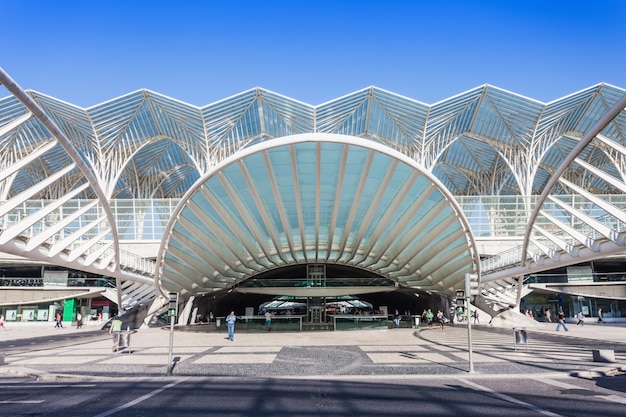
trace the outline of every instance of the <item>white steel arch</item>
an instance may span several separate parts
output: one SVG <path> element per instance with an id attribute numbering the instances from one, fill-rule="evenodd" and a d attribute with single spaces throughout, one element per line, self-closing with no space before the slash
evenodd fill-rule
<path id="1" fill-rule="evenodd" d="M 626 94 L 597 121 L 563 160 L 560 165 L 553 173 L 535 204 L 528 222 L 521 247 L 511 250 L 511 254 L 500 254 L 483 262 L 483 279 L 485 292 L 495 288 L 500 288 L 509 278 L 520 277 L 516 285 L 521 291 L 521 280 L 524 275 L 593 260 L 612 255 L 626 252 L 626 207 L 614 203 L 603 196 L 594 194 L 575 182 L 573 177 L 568 178 L 567 172 L 572 166 L 581 168 L 590 176 L 598 178 L 623 193 L 626 192 L 626 183 L 623 177 L 615 177 L 597 168 L 580 157 L 585 150 L 593 146 L 605 147 L 626 157 L 626 149 L 600 133 L 610 128 L 610 123 L 621 125 L 626 117 Z M 585 203 L 586 207 L 578 208 L 581 203 L 560 198 L 558 194 L 551 194 L 557 185 L 572 191 Z M 506 257 L 508 261 L 498 262 Z"/>
<path id="2" fill-rule="evenodd" d="M 273 268 L 305 263 L 329 263 L 357 267 L 391 279 L 401 286 L 451 295 L 462 285 L 466 272 L 479 273 L 478 252 L 467 221 L 451 195 L 436 179 L 411 159 L 382 145 L 352 137 L 319 133 L 290 136 L 247 148 L 217 166 L 199 180 L 186 194 L 174 213 L 166 229 L 157 260 L 156 278 L 161 289 L 192 295 L 228 289 L 257 274 Z"/>
<path id="3" fill-rule="evenodd" d="M 111 210 L 107 197 L 98 180 L 72 143 L 44 111 L 4 70 L 0 67 L 0 84 L 4 85 L 28 110 L 20 119 L 22 123 L 34 115 L 51 134 L 49 140 L 33 152 L 33 156 L 40 156 L 60 145 L 73 162 L 50 174 L 36 185 L 23 192 L 4 201 L 0 207 L 0 217 L 4 217 L 13 209 L 57 182 L 62 182 L 74 172 L 80 171 L 86 182 L 73 181 L 72 189 L 67 191 L 62 197 L 31 213 L 25 213 L 25 217 L 9 225 L 5 222 L 0 231 L 0 247 L 4 252 L 28 258 L 112 276 L 116 278 L 118 305 L 123 307 L 121 281 L 124 277 L 153 287 L 154 279 L 122 270 L 116 221 Z M 45 230 L 39 230 L 35 236 L 32 225 L 41 224 L 42 220 L 65 205 L 73 206 L 72 200 L 89 187 L 99 200 L 80 209 L 69 209 L 73 213 Z M 66 226 L 89 210 L 100 211 L 102 215 L 96 215 L 91 223 L 67 234 L 63 233 Z M 14 162 L 3 170 L 0 180 L 6 180 L 34 159 L 29 157 Z M 8 130 L 18 128 L 17 124 L 3 128 Z"/>
<path id="4" fill-rule="evenodd" d="M 138 273 L 128 279 L 150 282 L 152 265 L 144 258 L 142 266 L 126 268 L 133 260 L 119 251 L 119 240 L 106 198 L 179 198 L 207 171 L 249 147 L 296 134 L 321 133 L 349 136 L 397 150 L 431 173 L 454 196 L 518 196 L 527 204 L 522 216 L 531 216 L 531 198 L 540 195 L 563 160 L 607 110 L 625 94 L 623 89 L 602 83 L 545 104 L 487 84 L 430 105 L 371 86 L 315 107 L 257 87 L 201 108 L 143 89 L 85 109 L 33 91 L 0 100 L 0 186 L 2 230 L 0 237 L 8 251 L 78 269 L 88 269 L 109 275 Z M 626 119 L 622 111 L 576 158 L 549 193 L 528 238 L 528 252 L 536 265 L 546 267 L 560 262 L 583 261 L 588 250 L 591 256 L 608 253 L 611 243 L 619 250 L 623 206 L 606 196 L 624 192 L 626 173 Z M 298 242 L 305 241 L 305 217 L 296 219 L 300 233 L 287 236 L 287 253 L 269 251 L 254 255 L 267 268 L 298 254 Z M 256 240 L 266 232 L 260 226 L 233 230 L 229 246 L 251 232 Z M 350 235 L 334 231 L 326 237 L 326 246 L 338 240 L 343 251 L 349 252 Z M 277 248 L 288 218 L 278 218 L 269 234 Z M 356 242 L 366 242 L 365 235 L 385 229 L 380 222 L 377 230 L 355 229 Z M 483 261 L 487 269 L 498 275 L 498 259 Z M 44 201 L 45 208 L 22 210 L 31 200 Z M 337 225 L 340 219 L 335 205 L 328 215 L 330 224 Z M 382 251 L 367 261 L 368 266 L 385 261 Z M 266 191 L 275 196 L 280 183 L 273 182 Z M 265 223 L 274 223 L 271 210 L 264 213 Z M 370 239 L 361 248 L 371 252 L 375 245 Z M 38 107 L 35 114 L 21 100 Z M 411 258 L 409 252 L 399 253 L 399 259 Z M 253 198 L 262 202 L 264 195 L 257 193 Z M 305 259 L 317 259 L 304 250 Z M 296 201 L 300 213 L 307 208 Z M 340 160 L 340 166 L 349 166 L 348 161 Z M 237 192 L 223 183 L 230 194 Z M 576 194 L 568 202 L 565 194 Z M 254 225 L 249 217 L 243 223 Z M 513 256 L 519 264 L 522 255 Z M 250 242 L 244 249 L 250 254 Z M 395 273 L 393 265 L 386 272 Z M 68 152 L 63 145 L 72 145 Z"/>

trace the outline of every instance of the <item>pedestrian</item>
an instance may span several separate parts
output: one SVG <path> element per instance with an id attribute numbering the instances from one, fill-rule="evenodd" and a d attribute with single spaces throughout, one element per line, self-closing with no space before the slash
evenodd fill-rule
<path id="1" fill-rule="evenodd" d="M 584 315 L 582 311 L 578 311 L 580 312 L 577 315 L 578 323 L 577 321 L 577 326 L 579 325 L 584 326 Z"/>
<path id="2" fill-rule="evenodd" d="M 558 314 L 558 323 L 556 329 L 556 331 L 559 331 L 561 326 L 562 326 L 567 333 L 568 329 L 565 324 L 565 316 L 563 311 L 559 311 Z"/>
<path id="3" fill-rule="evenodd" d="M 598 323 L 602 323 L 603 321 L 603 315 L 602 317 L 603 312 L 602 308 L 598 308 Z"/>
<path id="4" fill-rule="evenodd" d="M 551 323 L 552 322 L 551 317 L 551 311 L 548 307 L 545 311 L 544 316 L 545 314 L 545 321 L 549 323 Z"/>
<path id="5" fill-rule="evenodd" d="M 113 336 L 113 341 L 112 352 L 116 352 L 119 349 L 120 335 L 123 323 L 117 314 L 115 315 L 111 323 L 109 330 L 109 334 Z"/>
<path id="6" fill-rule="evenodd" d="M 445 317 L 442 311 L 440 310 L 438 310 L 437 316 L 437 320 L 440 325 L 441 330 L 444 330 Z"/>
<path id="7" fill-rule="evenodd" d="M 474 320 L 474 324 L 480 323 L 479 322 L 479 314 L 477 310 L 474 310 L 472 314 L 472 316 Z"/>
<path id="8" fill-rule="evenodd" d="M 54 327 L 57 328 L 63 328 L 62 321 L 62 317 L 60 312 L 57 312 L 55 317 L 55 321 L 56 323 Z"/>
<path id="9" fill-rule="evenodd" d="M 4 321 L 4 315 L 1 315 L 0 313 L 0 327 L 2 327 L 6 332 L 6 328 L 4 323 L 5 319 Z"/>
<path id="10" fill-rule="evenodd" d="M 209 322 L 213 322 L 214 320 L 214 316 L 212 310 L 209 314 Z"/>
<path id="11" fill-rule="evenodd" d="M 102 321 L 102 312 L 100 312 L 102 311 L 98 312 L 97 319 L 98 323 L 101 323 Z"/>
<path id="12" fill-rule="evenodd" d="M 428 328 L 432 328 L 432 322 L 434 317 L 434 313 L 432 312 L 430 308 L 429 308 L 426 313 L 426 319 L 428 327 Z"/>
<path id="13" fill-rule="evenodd" d="M 265 326 L 266 324 L 267 331 L 271 331 L 271 327 L 272 315 L 267 309 L 264 315 L 265 317 Z"/>
<path id="14" fill-rule="evenodd" d="M 394 315 L 393 319 L 395 326 L 396 329 L 400 328 L 400 324 L 401 318 L 399 314 L 399 311 L 396 309 L 394 313 Z"/>
<path id="15" fill-rule="evenodd" d="M 233 309 L 230 313 L 226 318 L 225 320 L 227 324 L 228 334 L 228 339 L 231 341 L 235 340 L 234 339 L 234 329 L 236 320 L 236 316 Z"/>
<path id="16" fill-rule="evenodd" d="M 77 323 L 77 329 L 80 329 L 82 327 L 83 323 L 83 318 L 81 312 L 79 312 L 81 311 L 77 312 L 77 317 L 76 315 Z"/>

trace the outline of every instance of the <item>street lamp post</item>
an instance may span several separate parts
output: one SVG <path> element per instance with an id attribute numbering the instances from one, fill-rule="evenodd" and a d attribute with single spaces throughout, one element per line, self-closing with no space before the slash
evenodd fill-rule
<path id="1" fill-rule="evenodd" d="M 469 369 L 469 373 L 474 373 L 473 352 L 472 340 L 471 323 L 471 297 L 478 294 L 478 274 L 465 273 L 465 286 L 466 312 L 467 321 L 468 341 L 468 351 Z"/>

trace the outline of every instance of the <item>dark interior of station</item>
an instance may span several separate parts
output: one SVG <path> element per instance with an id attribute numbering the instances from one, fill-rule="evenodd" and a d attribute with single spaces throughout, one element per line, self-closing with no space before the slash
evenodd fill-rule
<path id="1" fill-rule="evenodd" d="M 297 297 L 289 298 L 280 293 L 280 288 L 289 287 L 305 286 L 311 283 L 307 275 L 307 265 L 294 265 L 264 272 L 247 279 L 230 290 L 201 295 L 195 300 L 199 315 L 205 316 L 212 312 L 217 317 L 226 315 L 233 309 L 237 315 L 243 315 L 247 307 L 253 307 L 255 314 L 260 314 L 260 306 L 276 298 L 291 299 L 296 302 L 307 303 L 307 297 Z M 380 276 L 368 271 L 348 266 L 332 264 L 326 264 L 324 287 L 379 287 L 382 291 L 353 294 L 349 298 L 356 299 L 372 305 L 372 311 L 359 311 L 359 313 L 369 314 L 377 311 L 384 305 L 389 313 L 393 313 L 396 309 L 402 314 L 420 315 L 427 308 L 437 309 L 442 308 L 440 297 L 416 290 L 396 285 L 395 281 Z M 271 295 L 239 292 L 238 289 L 247 289 L 264 286 L 276 288 L 277 292 Z M 345 297 L 325 297 L 323 302 L 331 303 Z M 289 313 L 297 314 L 306 312 L 296 310 Z M 277 314 L 283 314 L 287 311 L 273 311 Z"/>

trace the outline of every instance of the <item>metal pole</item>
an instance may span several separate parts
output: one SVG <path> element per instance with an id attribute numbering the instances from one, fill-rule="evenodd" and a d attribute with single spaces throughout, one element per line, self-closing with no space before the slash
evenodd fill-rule
<path id="1" fill-rule="evenodd" d="M 170 315 L 170 337 L 169 344 L 168 363 L 167 374 L 169 377 L 172 373 L 173 364 L 172 361 L 174 333 L 175 311 L 176 310 L 169 309 Z"/>
<path id="2" fill-rule="evenodd" d="M 465 277 L 465 293 L 467 309 L 466 316 L 467 320 L 468 342 L 468 347 L 469 369 L 469 373 L 474 373 L 473 354 L 472 340 L 471 327 L 471 310 L 470 297 L 471 299 L 470 290 L 470 274 L 466 272 Z"/>

